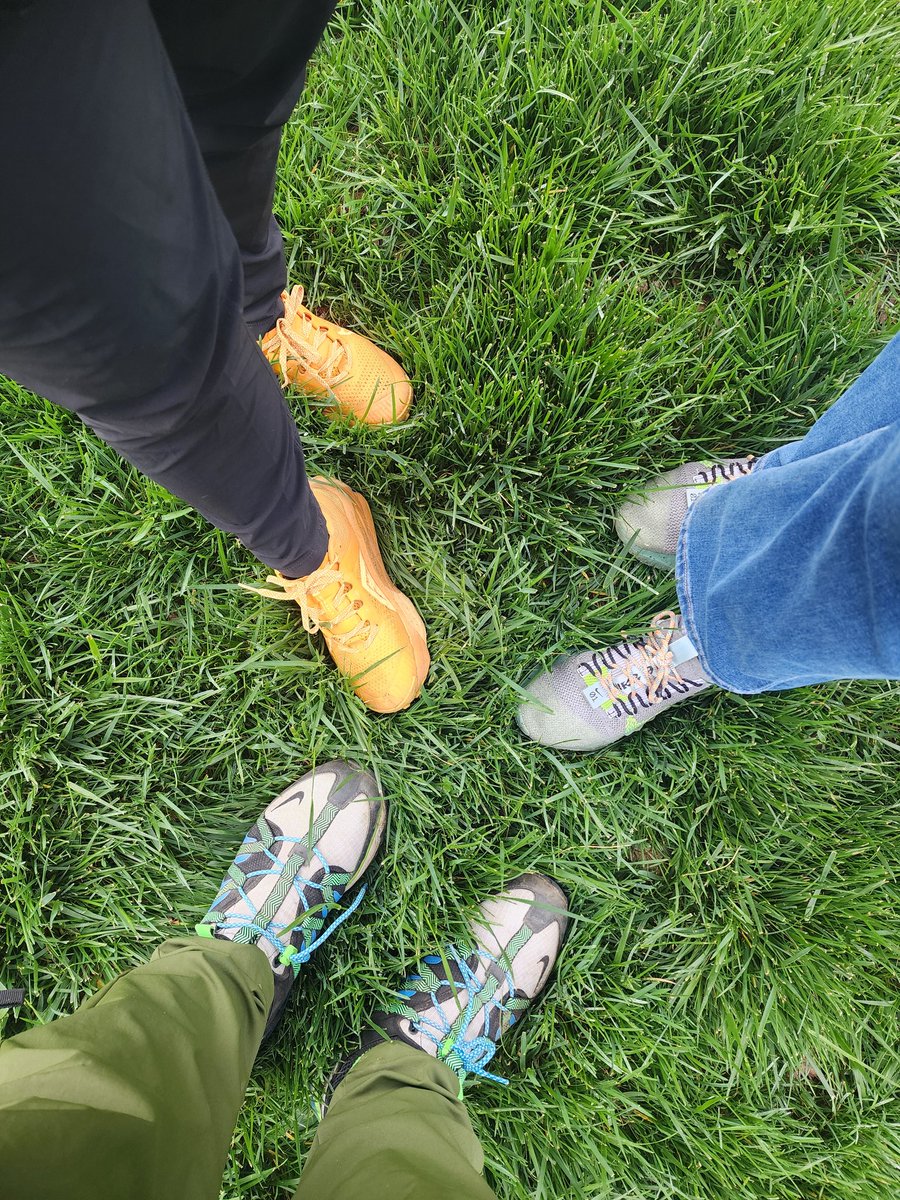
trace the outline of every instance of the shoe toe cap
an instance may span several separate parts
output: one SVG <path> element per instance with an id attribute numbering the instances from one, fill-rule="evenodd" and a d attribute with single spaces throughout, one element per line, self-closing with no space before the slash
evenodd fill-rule
<path id="1" fill-rule="evenodd" d="M 400 364 L 387 353 L 367 339 L 358 335 L 354 338 L 353 371 L 350 378 L 335 390 L 342 412 L 367 424 L 386 424 L 402 422 L 408 415 L 413 401 L 412 384 Z"/>
<path id="2" fill-rule="evenodd" d="M 523 686 L 530 698 L 521 704 L 515 717 L 520 730 L 530 740 L 552 748 L 578 752 L 597 750 L 615 740 L 599 723 L 582 695 L 582 686 L 575 676 L 574 661 L 581 656 L 577 655 L 559 660 L 551 670 L 535 676 Z M 589 722 L 588 715 L 594 716 L 593 722 Z M 584 710 L 584 715 L 579 715 L 579 710 Z"/>
<path id="3" fill-rule="evenodd" d="M 351 803 L 364 799 L 377 801 L 381 799 L 381 790 L 374 775 L 353 761 L 333 760 L 317 768 L 318 772 L 330 773 L 334 778 L 328 797 L 329 804 L 341 809 Z"/>
<path id="4" fill-rule="evenodd" d="M 383 714 L 393 713 L 407 709 L 420 694 L 428 668 L 421 672 L 411 650 L 400 651 L 400 657 L 409 661 L 390 671 L 384 671 L 377 668 L 364 680 L 351 680 L 354 691 L 370 711 Z"/>

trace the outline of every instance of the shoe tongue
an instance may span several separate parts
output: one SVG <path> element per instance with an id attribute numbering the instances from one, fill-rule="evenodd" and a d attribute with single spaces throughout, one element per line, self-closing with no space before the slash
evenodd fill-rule
<path id="1" fill-rule="evenodd" d="M 332 622 L 339 612 L 347 606 L 347 598 L 343 591 L 342 582 L 338 581 L 316 589 L 310 593 L 310 602 L 320 622 Z"/>
<path id="2" fill-rule="evenodd" d="M 345 634 L 356 628 L 360 621 L 359 613 L 352 605 L 352 594 L 342 590 L 342 585 L 339 581 L 315 591 L 310 598 L 311 606 L 314 610 L 318 623 L 326 629 L 329 634 Z"/>
<path id="3" fill-rule="evenodd" d="M 684 634 L 679 637 L 674 638 L 669 647 L 669 651 L 672 655 L 672 661 L 671 665 L 676 668 L 688 661 L 697 657 L 697 651 L 694 645 L 688 636 Z"/>
<path id="4" fill-rule="evenodd" d="M 310 310 L 304 306 L 300 306 L 297 319 L 290 327 L 290 336 L 301 345 L 308 354 L 311 365 L 316 368 L 323 366 L 331 357 L 336 345 L 340 345 L 340 352 L 331 366 L 330 373 L 337 374 L 344 365 L 347 352 L 346 347 L 331 331 L 332 327 L 330 323 L 318 317 Z"/>

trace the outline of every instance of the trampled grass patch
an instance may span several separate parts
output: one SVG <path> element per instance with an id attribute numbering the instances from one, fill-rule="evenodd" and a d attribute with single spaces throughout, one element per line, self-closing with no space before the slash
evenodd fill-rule
<path id="1" fill-rule="evenodd" d="M 345 755 L 374 766 L 392 806 L 387 846 L 364 906 L 308 969 L 280 1036 L 258 1059 L 234 1142 L 222 1195 L 262 1200 L 289 1195 L 314 1132 L 321 1086 L 366 1012 L 416 955 L 458 931 L 475 902 L 523 869 L 549 870 L 569 891 L 575 918 L 551 993 L 496 1060 L 512 1084 L 468 1093 L 499 1200 L 884 1200 L 896 1191 L 900 1160 L 898 960 L 900 956 L 900 700 L 896 684 L 842 683 L 777 695 L 704 697 L 602 756 L 574 757 L 525 744 L 512 722 L 518 683 L 539 660 L 637 628 L 675 600 L 672 582 L 623 556 L 610 522 L 619 490 L 697 454 L 761 451 L 802 434 L 897 328 L 899 14 L 890 0 L 669 0 L 664 4 L 534 0 L 461 6 L 449 0 L 342 4 L 285 138 L 277 203 L 295 281 L 307 284 L 313 305 L 373 335 L 399 355 L 417 383 L 417 410 L 406 427 L 369 432 L 335 426 L 293 396 L 312 469 L 336 473 L 370 498 L 393 578 L 414 597 L 429 625 L 434 666 L 424 697 L 390 720 L 369 717 L 284 606 L 260 603 L 237 586 L 261 576 L 246 552 L 127 465 L 70 416 L 6 384 L 2 392 L 3 587 L 0 908 L 0 983 L 29 991 L 17 1028 L 58 1015 L 200 917 L 245 829 L 273 793 L 314 763 Z"/>

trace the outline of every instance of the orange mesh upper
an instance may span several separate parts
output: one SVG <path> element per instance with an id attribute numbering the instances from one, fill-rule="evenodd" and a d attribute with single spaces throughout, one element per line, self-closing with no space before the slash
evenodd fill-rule
<path id="1" fill-rule="evenodd" d="M 283 296 L 285 314 L 261 341 L 262 350 L 283 382 L 294 384 L 309 393 L 329 400 L 328 412 L 351 416 L 366 423 L 377 424 L 401 421 L 407 416 L 412 400 L 412 386 L 401 366 L 389 355 L 364 337 L 316 315 L 302 303 L 303 289 L 299 286 Z"/>

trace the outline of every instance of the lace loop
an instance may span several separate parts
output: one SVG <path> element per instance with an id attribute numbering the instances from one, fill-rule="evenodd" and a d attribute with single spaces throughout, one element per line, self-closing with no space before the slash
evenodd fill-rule
<path id="1" fill-rule="evenodd" d="M 634 644 L 637 661 L 630 659 L 613 671 L 606 670 L 597 681 L 612 702 L 630 698 L 643 691 L 645 701 L 649 704 L 655 703 L 670 682 L 682 684 L 686 681 L 676 668 L 671 647 L 673 638 L 679 629 L 678 617 L 671 611 L 667 610 L 658 614 L 653 621 L 655 627 L 644 639 Z M 624 689 L 621 681 L 624 676 Z"/>
<path id="2" fill-rule="evenodd" d="M 284 314 L 276 323 L 265 349 L 270 360 L 278 365 L 282 380 L 289 381 L 289 363 L 299 364 L 301 372 L 313 377 L 327 391 L 331 391 L 350 376 L 352 362 L 349 348 L 333 326 L 317 317 L 303 304 L 304 288 L 298 285 L 283 297 Z"/>
<path id="3" fill-rule="evenodd" d="M 303 628 L 311 635 L 321 632 L 331 641 L 349 651 L 366 650 L 371 646 L 378 632 L 378 626 L 356 616 L 361 605 L 358 600 L 350 599 L 352 588 L 340 571 L 340 563 L 328 560 L 322 567 L 302 578 L 288 579 L 278 571 L 266 577 L 266 583 L 276 585 L 281 591 L 241 584 L 242 588 L 264 597 L 281 601 L 294 601 L 299 606 Z M 316 596 L 331 587 L 336 587 L 336 592 L 328 603 L 335 612 L 325 620 L 323 616 L 324 601 Z M 356 624 L 347 630 L 335 633 L 335 627 L 352 618 L 356 618 Z"/>
<path id="4" fill-rule="evenodd" d="M 291 965 L 296 975 L 302 965 L 309 961 L 313 952 L 321 946 L 349 917 L 359 906 L 367 891 L 367 885 L 362 885 L 357 895 L 351 904 L 321 933 L 310 942 L 306 943 L 299 949 L 289 945 L 285 948 L 279 956 L 279 961 L 286 965 Z M 294 922 L 291 926 L 286 926 L 284 932 L 298 924 Z M 323 909 L 323 918 L 327 913 L 328 909 Z"/>
<path id="5" fill-rule="evenodd" d="M 440 956 L 428 955 L 422 965 L 423 973 L 409 978 L 404 990 L 398 993 L 399 1002 L 389 1010 L 407 1018 L 416 1030 L 434 1044 L 437 1056 L 460 1077 L 460 1095 L 465 1078 L 470 1075 L 506 1085 L 508 1080 L 485 1069 L 496 1054 L 497 1041 L 486 1032 L 474 1037 L 466 1037 L 465 1032 L 481 1013 L 483 1030 L 489 1030 L 492 1015 L 501 1022 L 505 1015 L 513 1025 L 519 1012 L 527 1006 L 527 1001 L 518 998 L 509 966 L 504 960 L 479 947 L 462 954 L 452 944 L 446 948 L 444 957 L 450 968 L 446 979 L 432 969 L 444 961 Z M 460 1005 L 465 998 L 465 1006 L 451 1023 L 437 994 L 442 988 L 452 988 Z M 469 962 L 473 958 L 498 966 L 503 976 L 502 983 L 491 973 L 483 984 Z M 419 992 L 428 993 L 431 1003 L 427 1016 L 403 1002 Z M 505 990 L 506 1001 L 499 999 Z"/>

